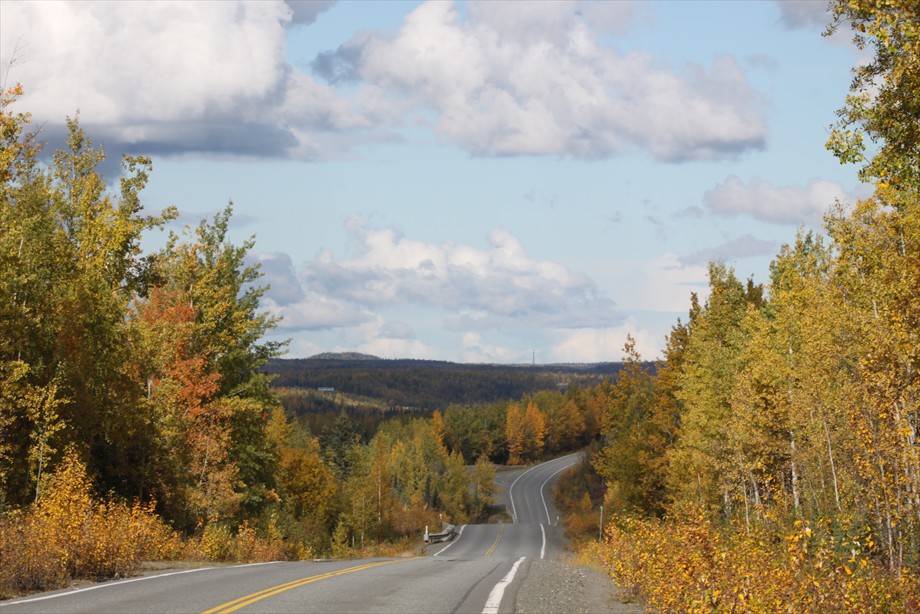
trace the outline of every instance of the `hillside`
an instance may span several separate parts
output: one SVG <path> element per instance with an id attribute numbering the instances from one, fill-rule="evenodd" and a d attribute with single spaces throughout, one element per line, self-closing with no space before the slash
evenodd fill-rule
<path id="1" fill-rule="evenodd" d="M 377 400 L 387 408 L 408 408 L 431 410 L 454 404 L 471 405 L 519 398 L 542 390 L 560 390 L 574 384 L 589 385 L 596 384 L 616 374 L 622 367 L 621 363 L 526 365 L 465 364 L 442 361 L 405 359 L 383 359 L 367 355 L 345 354 L 324 354 L 305 359 L 272 359 L 266 369 L 276 377 L 273 384 L 276 388 L 333 391 L 339 395 Z"/>

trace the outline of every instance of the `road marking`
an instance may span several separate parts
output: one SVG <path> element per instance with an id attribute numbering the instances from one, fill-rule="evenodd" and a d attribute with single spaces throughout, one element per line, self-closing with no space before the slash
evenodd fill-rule
<path id="1" fill-rule="evenodd" d="M 446 546 L 433 555 L 434 557 L 438 556 L 449 548 L 455 543 L 459 540 L 462 535 L 463 531 L 467 525 L 462 525 L 456 537 Z"/>
<path id="2" fill-rule="evenodd" d="M 548 508 L 544 494 L 544 489 L 546 485 L 554 476 L 563 471 L 575 465 L 573 464 L 567 465 L 561 468 L 552 474 L 545 480 L 541 486 L 540 490 L 541 498 L 543 502 L 544 509 L 547 517 L 547 522 L 552 526 L 552 521 L 549 514 Z"/>
<path id="3" fill-rule="evenodd" d="M 511 569 L 496 585 L 490 593 L 483 610 L 482 614 L 497 614 L 506 588 L 513 580 L 516 573 L 520 565 L 526 558 L 521 556 L 514 564 Z"/>
<path id="4" fill-rule="evenodd" d="M 3 606 L 15 605 L 40 601 L 73 595 L 79 593 L 105 588 L 110 588 L 120 586 L 124 584 L 156 579 L 175 575 L 191 573 L 214 569 L 216 569 L 212 567 L 199 568 L 165 573 L 113 582 L 109 582 L 78 589 L 37 597 L 7 602 Z"/>
<path id="5" fill-rule="evenodd" d="M 511 500 L 513 521 L 515 524 L 517 521 L 516 508 L 514 503 L 513 494 L 513 489 L 518 480 L 519 480 L 525 475 L 534 469 L 535 469 L 541 465 L 536 465 L 528 469 L 522 473 L 514 480 L 509 488 L 509 499 Z"/>
<path id="6" fill-rule="evenodd" d="M 493 543 L 486 553 L 485 557 L 491 556 L 494 551 L 498 545 L 500 541 L 502 535 L 503 529 L 503 524 L 501 521 L 499 524 L 499 529 L 496 537 Z"/>
<path id="7" fill-rule="evenodd" d="M 308 577 L 264 589 L 220 605 L 206 611 L 201 614 L 228 614 L 266 598 L 274 596 L 286 591 L 304 586 L 311 583 L 330 578 L 376 567 L 413 559 L 403 559 L 401 560 L 388 560 L 371 563 Z"/>
<path id="8" fill-rule="evenodd" d="M 540 558 L 543 559 L 545 558 L 546 538 L 544 526 L 543 524 L 540 524 L 542 538 L 542 542 Z"/>
<path id="9" fill-rule="evenodd" d="M 536 465 L 528 469 L 520 475 L 514 480 L 509 488 L 509 498 L 511 501 L 513 522 L 517 522 L 516 508 L 513 497 L 513 489 L 518 480 L 531 471 L 546 464 L 564 459 L 581 453 L 576 452 L 565 456 Z M 541 497 L 542 495 L 542 486 L 541 488 Z M 568 465 L 566 468 L 572 465 Z"/>

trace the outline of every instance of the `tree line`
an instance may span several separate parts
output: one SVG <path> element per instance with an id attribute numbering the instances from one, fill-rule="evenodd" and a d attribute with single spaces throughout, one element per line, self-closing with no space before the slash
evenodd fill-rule
<path id="1" fill-rule="evenodd" d="M 448 404 L 435 411 L 364 419 L 357 413 L 337 412 L 333 420 L 312 424 L 284 408 L 265 365 L 283 351 L 285 344 L 263 340 L 277 322 L 260 309 L 260 271 L 246 260 L 255 238 L 234 246 L 228 237 L 233 205 L 181 233 L 167 229 L 179 214 L 173 207 L 151 216 L 140 198 L 153 166 L 147 157 L 125 157 L 122 178 L 110 186 L 97 169 L 106 154 L 94 145 L 75 119 L 69 119 L 66 147 L 45 158 L 28 114 L 13 111 L 22 89 L 16 85 L 0 98 L 0 477 L 0 553 L 26 562 L 57 519 L 71 514 L 59 493 L 78 490 L 86 512 L 108 527 L 122 522 L 106 512 L 154 514 L 180 535 L 197 536 L 196 552 L 220 559 L 242 551 L 272 556 L 344 555 L 356 548 L 419 537 L 425 525 L 448 519 L 458 524 L 492 515 L 494 462 L 524 463 L 579 446 L 596 434 L 596 410 L 585 406 L 578 386 L 485 405 Z M 164 247 L 145 253 L 141 241 L 155 232 L 166 233 Z M 173 543 L 153 521 L 143 525 L 163 543 Z M 426 380 L 413 375 L 408 381 L 421 391 Z M 446 379 L 447 387 L 456 387 L 459 374 Z M 256 548 L 254 538 L 273 545 Z M 15 586 L 37 586 L 19 578 Z M 59 560 L 78 560 L 83 555 L 73 554 Z"/>
<path id="2" fill-rule="evenodd" d="M 272 359 L 266 366 L 266 370 L 275 376 L 274 385 L 280 388 L 301 389 L 333 388 L 338 392 L 376 399 L 388 407 L 409 407 L 431 411 L 452 404 L 467 404 L 476 405 L 514 399 L 543 390 L 552 390 L 569 385 L 587 386 L 594 385 L 615 374 L 621 366 L 615 362 L 590 365 L 509 365 L 463 364 L 425 360 L 389 360 L 364 357 L 356 360 L 325 358 L 295 359 Z"/>
<path id="3" fill-rule="evenodd" d="M 693 600 L 715 609 L 751 608 L 740 575 L 719 585 L 696 580 L 681 583 L 676 565 L 670 579 L 658 555 L 669 548 L 658 541 L 659 554 L 631 535 L 667 541 L 691 525 L 712 538 L 713 526 L 723 532 L 727 543 L 750 544 L 745 565 L 763 555 L 798 570 L 778 583 L 810 578 L 796 598 L 822 610 L 821 601 L 807 601 L 834 585 L 843 604 L 899 609 L 915 607 L 920 565 L 920 197 L 920 16 L 915 2 L 834 1 L 832 28 L 851 25 L 858 45 L 872 49 L 874 60 L 856 68 L 852 91 L 827 144 L 842 163 L 860 163 L 859 179 L 875 188 L 871 196 L 854 204 L 839 203 L 825 218 L 824 234 L 803 230 L 774 257 L 766 286 L 740 280 L 732 269 L 720 263 L 709 264 L 709 296 L 702 302 L 694 295 L 687 321 L 674 325 L 656 375 L 644 371 L 632 342 L 625 347 L 627 363 L 621 378 L 603 387 L 602 446 L 592 465 L 605 481 L 607 507 L 621 514 L 607 536 L 637 568 L 615 562 L 611 566 L 640 586 L 661 571 L 657 603 L 663 609 L 686 609 Z M 853 588 L 852 577 L 867 569 L 887 569 L 897 580 L 883 588 Z M 719 552 L 730 559 L 732 550 L 709 547 L 710 573 Z M 686 589 L 685 600 L 668 601 L 679 585 Z M 751 575 L 770 576 L 765 566 Z M 661 517 L 670 529 L 658 529 Z"/>

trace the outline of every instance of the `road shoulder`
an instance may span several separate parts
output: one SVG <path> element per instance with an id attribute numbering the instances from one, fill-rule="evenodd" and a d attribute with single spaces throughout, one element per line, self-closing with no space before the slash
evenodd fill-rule
<path id="1" fill-rule="evenodd" d="M 522 614 L 546 614 L 564 612 L 574 614 L 594 614 L 599 612 L 620 613 L 635 613 L 644 612 L 642 605 L 635 602 L 629 602 L 627 593 L 619 588 L 600 570 L 589 566 L 573 565 L 558 561 L 544 560 L 533 560 L 517 594 L 514 612 Z"/>

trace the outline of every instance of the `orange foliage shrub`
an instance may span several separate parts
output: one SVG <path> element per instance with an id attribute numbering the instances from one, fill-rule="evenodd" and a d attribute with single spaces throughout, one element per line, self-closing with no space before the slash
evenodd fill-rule
<path id="1" fill-rule="evenodd" d="M 686 511 L 665 521 L 618 517 L 608 526 L 601 555 L 612 577 L 622 586 L 635 590 L 653 609 L 664 612 L 706 612 L 739 611 L 749 612 L 920 611 L 920 577 L 905 570 L 893 573 L 870 556 L 872 546 L 859 539 L 835 537 L 826 522 L 820 522 L 816 528 L 797 520 L 794 533 L 784 535 L 761 528 L 754 529 L 748 534 L 742 526 L 720 532 L 700 511 Z"/>
<path id="2" fill-rule="evenodd" d="M 59 588 L 76 578 L 95 579 L 124 576 L 136 571 L 142 559 L 172 559 L 182 551 L 182 539 L 167 527 L 153 512 L 153 504 L 126 504 L 112 501 L 98 502 L 91 495 L 91 485 L 84 466 L 75 456 L 67 456 L 57 473 L 50 479 L 38 501 L 27 509 L 10 515 L 0 521 L 0 595 Z"/>

